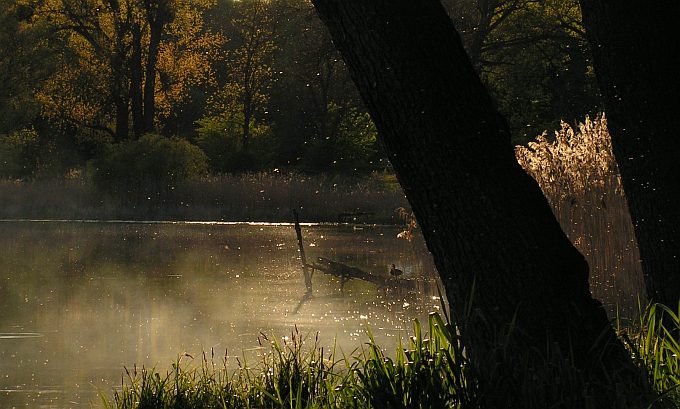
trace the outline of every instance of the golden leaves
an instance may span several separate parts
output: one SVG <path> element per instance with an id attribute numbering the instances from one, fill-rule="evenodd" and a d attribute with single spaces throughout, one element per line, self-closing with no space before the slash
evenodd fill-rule
<path id="1" fill-rule="evenodd" d="M 75 123 L 90 124 L 106 121 L 106 118 L 102 118 L 102 111 L 99 106 L 103 103 L 102 98 L 109 93 L 106 81 L 100 81 L 107 76 L 106 67 L 99 64 L 97 58 L 86 61 L 89 63 L 78 66 L 69 63 L 63 62 L 59 70 L 46 80 L 43 85 L 36 93 L 36 97 L 42 106 L 43 116 L 54 119 L 60 119 Z"/>
<path id="2" fill-rule="evenodd" d="M 207 32 L 189 42 L 171 41 L 165 41 L 160 44 L 157 67 L 160 74 L 157 80 L 156 104 L 159 116 L 164 117 L 169 115 L 173 107 L 178 105 L 188 97 L 190 87 L 205 85 L 214 86 L 216 83 L 215 75 L 212 64 L 220 58 L 219 51 L 226 40 L 222 34 Z"/>
<path id="3" fill-rule="evenodd" d="M 92 0 L 44 0 L 36 12 L 37 19 L 52 26 L 62 37 L 66 46 L 62 53 L 67 63 L 62 64 L 63 71 L 55 73 L 42 89 L 39 96 L 46 114 L 50 117 L 63 119 L 65 114 L 76 122 L 87 123 L 98 115 L 103 119 L 112 109 L 112 101 L 121 98 L 130 101 L 133 96 L 123 94 L 134 86 L 141 87 L 149 70 L 147 66 L 154 60 L 148 57 L 151 51 L 149 10 L 144 3 L 154 0 L 120 0 L 116 1 Z M 168 0 L 173 18 L 164 26 L 158 53 L 154 88 L 157 117 L 169 116 L 173 108 L 185 101 L 192 86 L 215 85 L 213 66 L 226 40 L 223 35 L 205 31 L 203 24 L 203 14 L 205 9 L 215 4 L 215 0 Z M 97 125 L 108 126 L 108 120 Z"/>

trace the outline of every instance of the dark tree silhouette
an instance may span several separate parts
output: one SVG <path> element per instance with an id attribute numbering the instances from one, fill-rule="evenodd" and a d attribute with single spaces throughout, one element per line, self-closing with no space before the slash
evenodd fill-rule
<path id="1" fill-rule="evenodd" d="M 591 297 L 588 282 L 588 266 L 582 255 L 573 247 L 560 228 L 537 184 L 518 165 L 513 152 L 507 122 L 497 111 L 464 50 L 458 33 L 438 0 L 312 0 L 342 55 L 375 122 L 400 182 L 413 209 L 442 278 L 448 298 L 474 363 L 497 359 L 498 344 L 503 342 L 505 354 L 519 354 L 531 350 L 528 359 L 547 355 L 547 349 L 556 344 L 564 351 L 572 351 L 578 368 L 585 369 L 600 356 L 607 371 L 631 368 L 630 359 L 616 338 L 600 303 Z M 522 391 L 510 388 L 498 392 L 500 401 L 521 395 Z M 499 370 L 493 365 L 482 365 L 481 370 L 493 368 Z M 498 335 L 510 333 L 504 342 Z M 482 382 L 489 373 L 481 372 Z"/>
<path id="2" fill-rule="evenodd" d="M 673 307 L 678 305 L 680 294 L 680 180 L 676 163 L 680 157 L 680 84 L 677 61 L 680 61 L 680 37 L 677 32 L 677 17 L 680 13 L 680 1 L 605 0 L 581 0 L 583 18 L 591 44 L 597 77 L 604 99 L 613 148 L 618 163 L 638 242 L 649 299 Z"/>

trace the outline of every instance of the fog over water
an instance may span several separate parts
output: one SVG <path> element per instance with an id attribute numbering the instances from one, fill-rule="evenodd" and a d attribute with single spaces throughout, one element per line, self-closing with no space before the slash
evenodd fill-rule
<path id="1" fill-rule="evenodd" d="M 0 407 L 88 407 L 99 400 L 97 392 L 111 396 L 113 388 L 119 386 L 124 366 L 155 367 L 163 372 L 184 352 L 198 358 L 203 351 L 213 351 L 219 360 L 225 355 L 236 370 L 236 356 L 254 362 L 265 350 L 257 344 L 260 332 L 281 338 L 289 335 L 295 326 L 312 340 L 318 330 L 322 345 L 336 344 L 349 354 L 366 340 L 365 329 L 369 326 L 378 342 L 393 351 L 398 341 L 410 332 L 413 318 L 424 318 L 440 305 L 433 282 L 434 266 L 421 238 L 412 242 L 396 239 L 398 227 L 302 226 L 308 260 L 323 256 L 387 277 L 391 263 L 404 271 L 404 278 L 418 281 L 418 292 L 379 291 L 374 285 L 356 280 L 349 281 L 341 294 L 338 279 L 318 272 L 313 277 L 314 297 L 301 304 L 305 290 L 294 231 L 291 225 L 184 223 L 134 223 L 18 221 L 0 223 Z"/>

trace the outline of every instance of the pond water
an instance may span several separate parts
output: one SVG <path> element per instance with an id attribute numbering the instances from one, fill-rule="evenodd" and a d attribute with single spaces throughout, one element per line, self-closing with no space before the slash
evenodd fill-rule
<path id="1" fill-rule="evenodd" d="M 336 344 L 349 354 L 367 340 L 365 330 L 369 327 L 379 343 L 392 351 L 411 331 L 413 318 L 423 319 L 440 305 L 433 277 L 434 265 L 421 239 L 412 242 L 396 239 L 397 227 L 368 226 L 364 227 L 305 225 L 302 230 L 309 261 L 320 255 L 387 277 L 391 263 L 404 270 L 404 278 L 418 283 L 418 291 L 379 291 L 374 285 L 352 279 L 341 293 L 338 279 L 315 271 L 313 279 L 313 297 L 302 303 L 305 289 L 293 226 L 258 224 L 62 222 L 0 222 L 0 408 L 24 407 L 64 408 L 97 406 L 100 392 L 111 398 L 113 389 L 120 386 L 124 367 L 154 367 L 163 372 L 185 352 L 198 358 L 203 351 L 226 358 L 236 369 L 236 356 L 253 361 L 263 352 L 258 343 L 259 332 L 282 339 L 296 328 L 311 340 L 318 334 L 322 345 Z"/>

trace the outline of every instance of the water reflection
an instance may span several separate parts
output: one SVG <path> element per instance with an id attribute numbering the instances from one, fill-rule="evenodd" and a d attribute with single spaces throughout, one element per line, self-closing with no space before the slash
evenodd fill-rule
<path id="1" fill-rule="evenodd" d="M 322 343 L 330 345 L 335 341 L 346 352 L 351 352 L 365 340 L 364 329 L 369 325 L 379 342 L 391 348 L 410 329 L 412 320 L 439 306 L 433 290 L 423 285 L 419 293 L 377 291 L 374 285 L 354 280 L 347 283 L 341 295 L 338 280 L 317 272 L 313 278 L 314 292 L 307 298 L 292 226 L 254 225 L 6 222 L 0 224 L 0 407 L 72 407 L 97 402 L 97 389 L 107 392 L 120 383 L 123 365 L 164 368 L 184 352 L 196 357 L 206 350 L 233 360 L 238 356 L 252 360 L 263 351 L 256 342 L 259 332 L 280 337 L 288 336 L 295 325 L 303 333 L 319 334 Z M 434 271 L 431 260 L 422 242 L 412 243 L 395 239 L 397 229 L 388 227 L 367 227 L 360 231 L 351 227 L 303 226 L 308 258 L 323 256 L 387 277 L 390 266 L 396 263 L 408 278 L 426 276 Z"/>

